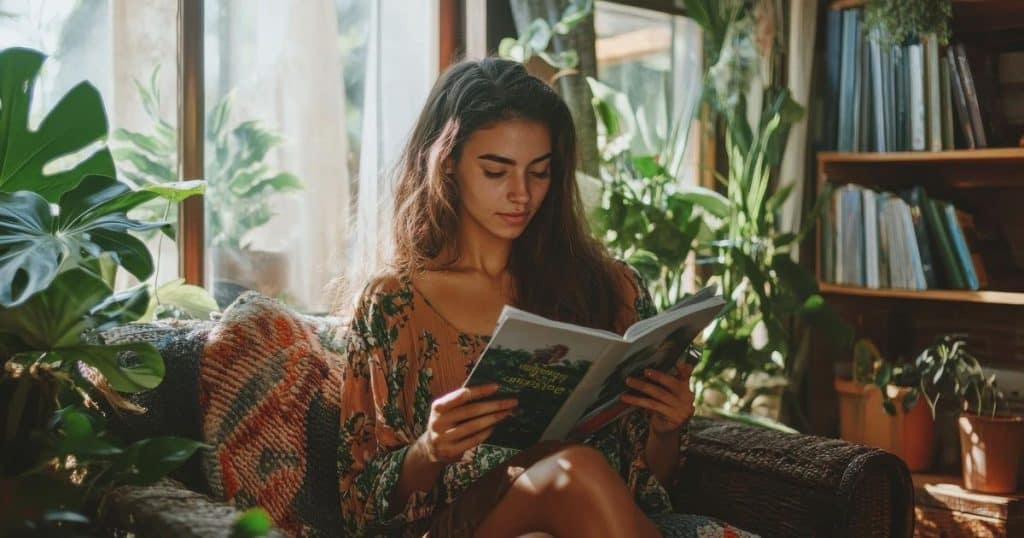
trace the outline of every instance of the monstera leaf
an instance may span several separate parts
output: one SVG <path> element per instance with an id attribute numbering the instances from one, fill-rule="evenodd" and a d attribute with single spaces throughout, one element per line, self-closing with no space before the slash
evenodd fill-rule
<path id="1" fill-rule="evenodd" d="M 148 278 L 153 270 L 152 258 L 143 242 L 128 232 L 167 227 L 166 223 L 147 223 L 128 218 L 127 212 L 138 205 L 159 197 L 177 201 L 202 191 L 201 182 L 186 182 L 153 186 L 135 191 L 112 177 L 88 176 L 73 189 L 60 197 L 56 214 L 44 197 L 33 192 L 0 193 L 0 307 L 17 306 L 50 285 L 59 272 L 78 267 L 91 267 L 90 263 L 105 253 L 140 280 Z"/>
<path id="2" fill-rule="evenodd" d="M 68 363 L 80 361 L 98 369 L 116 391 L 135 392 L 157 386 L 164 375 L 164 364 L 158 352 L 149 343 L 133 343 L 117 345 L 90 345 L 82 343 L 81 336 L 85 330 L 137 320 L 145 311 L 149 298 L 147 287 L 143 286 L 116 294 L 98 277 L 78 268 L 59 274 L 44 291 L 36 294 L 23 304 L 14 308 L 0 309 L 0 335 L 14 336 L 18 343 L 12 351 L 16 353 L 41 354 L 44 361 Z"/>
<path id="3" fill-rule="evenodd" d="M 34 131 L 29 129 L 29 115 L 33 91 L 38 73 L 46 57 L 39 52 L 20 48 L 11 48 L 0 52 L 0 192 L 30 191 L 36 193 L 48 202 L 55 202 L 88 175 L 115 176 L 115 168 L 110 151 L 105 148 L 99 150 L 72 168 L 49 174 L 44 173 L 44 167 L 56 160 L 82 150 L 94 142 L 104 139 L 108 133 L 108 125 L 101 96 L 95 87 L 85 82 L 76 85 L 57 103 Z"/>

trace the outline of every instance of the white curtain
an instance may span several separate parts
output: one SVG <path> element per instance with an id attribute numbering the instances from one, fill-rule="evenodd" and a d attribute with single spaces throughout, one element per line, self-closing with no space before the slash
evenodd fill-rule
<path id="1" fill-rule="evenodd" d="M 252 249 L 284 254 L 287 266 L 280 278 L 281 297 L 297 308 L 309 311 L 324 311 L 327 307 L 323 290 L 344 262 L 342 254 L 350 215 L 350 179 L 346 160 L 348 144 L 345 128 L 345 93 L 339 49 L 337 12 L 333 0 L 262 0 L 230 3 L 224 32 L 207 27 L 206 108 L 211 109 L 225 92 L 233 92 L 231 126 L 241 121 L 256 120 L 283 136 L 284 143 L 267 156 L 267 165 L 296 175 L 305 185 L 298 193 L 277 196 L 272 204 L 276 216 L 266 225 L 256 229 L 250 235 Z M 217 80 L 226 84 L 218 89 Z"/>
<path id="2" fill-rule="evenodd" d="M 373 4 L 368 50 L 359 183 L 354 242 L 348 262 L 347 281 L 350 287 L 357 286 L 380 268 L 391 252 L 390 228 L 395 165 L 425 102 L 428 93 L 438 75 L 439 35 L 438 0 L 410 2 L 403 0 L 379 0 Z"/>
<path id="3" fill-rule="evenodd" d="M 809 112 L 810 106 L 810 95 L 818 3 L 816 0 L 791 0 L 789 8 L 787 66 L 787 80 L 793 99 Z M 791 127 L 787 144 L 780 170 L 780 182 L 784 184 L 794 182 L 793 192 L 782 208 L 782 231 L 799 231 L 801 224 L 806 174 L 808 123 L 808 116 L 805 112 L 804 118 Z M 799 245 L 794 245 L 792 252 L 794 259 L 799 259 Z"/>

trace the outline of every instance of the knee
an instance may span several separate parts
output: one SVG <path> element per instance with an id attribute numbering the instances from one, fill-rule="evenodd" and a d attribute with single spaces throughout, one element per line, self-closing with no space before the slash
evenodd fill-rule
<path id="1" fill-rule="evenodd" d="M 582 445 L 572 445 L 554 454 L 551 462 L 556 469 L 551 486 L 554 491 L 570 491 L 582 494 L 602 495 L 620 483 L 621 479 L 611 466 L 605 456 L 598 450 Z"/>

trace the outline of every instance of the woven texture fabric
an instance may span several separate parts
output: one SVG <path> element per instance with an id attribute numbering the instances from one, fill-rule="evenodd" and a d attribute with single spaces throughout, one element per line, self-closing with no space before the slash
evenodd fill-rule
<path id="1" fill-rule="evenodd" d="M 204 469 L 214 496 L 231 501 L 238 507 L 262 506 L 283 531 L 297 535 L 323 534 L 338 535 L 341 527 L 335 457 L 339 415 L 339 356 L 341 327 L 323 319 L 319 325 L 271 299 L 252 293 L 241 296 L 226 312 L 209 335 L 201 360 L 198 396 L 203 439 L 214 448 L 204 452 Z"/>

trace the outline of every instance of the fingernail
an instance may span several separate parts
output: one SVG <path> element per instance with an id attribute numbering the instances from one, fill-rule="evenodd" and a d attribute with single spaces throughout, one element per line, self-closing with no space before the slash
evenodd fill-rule
<path id="1" fill-rule="evenodd" d="M 645 375 L 648 377 L 652 377 L 653 375 L 653 371 L 649 369 L 646 369 L 645 371 Z"/>

